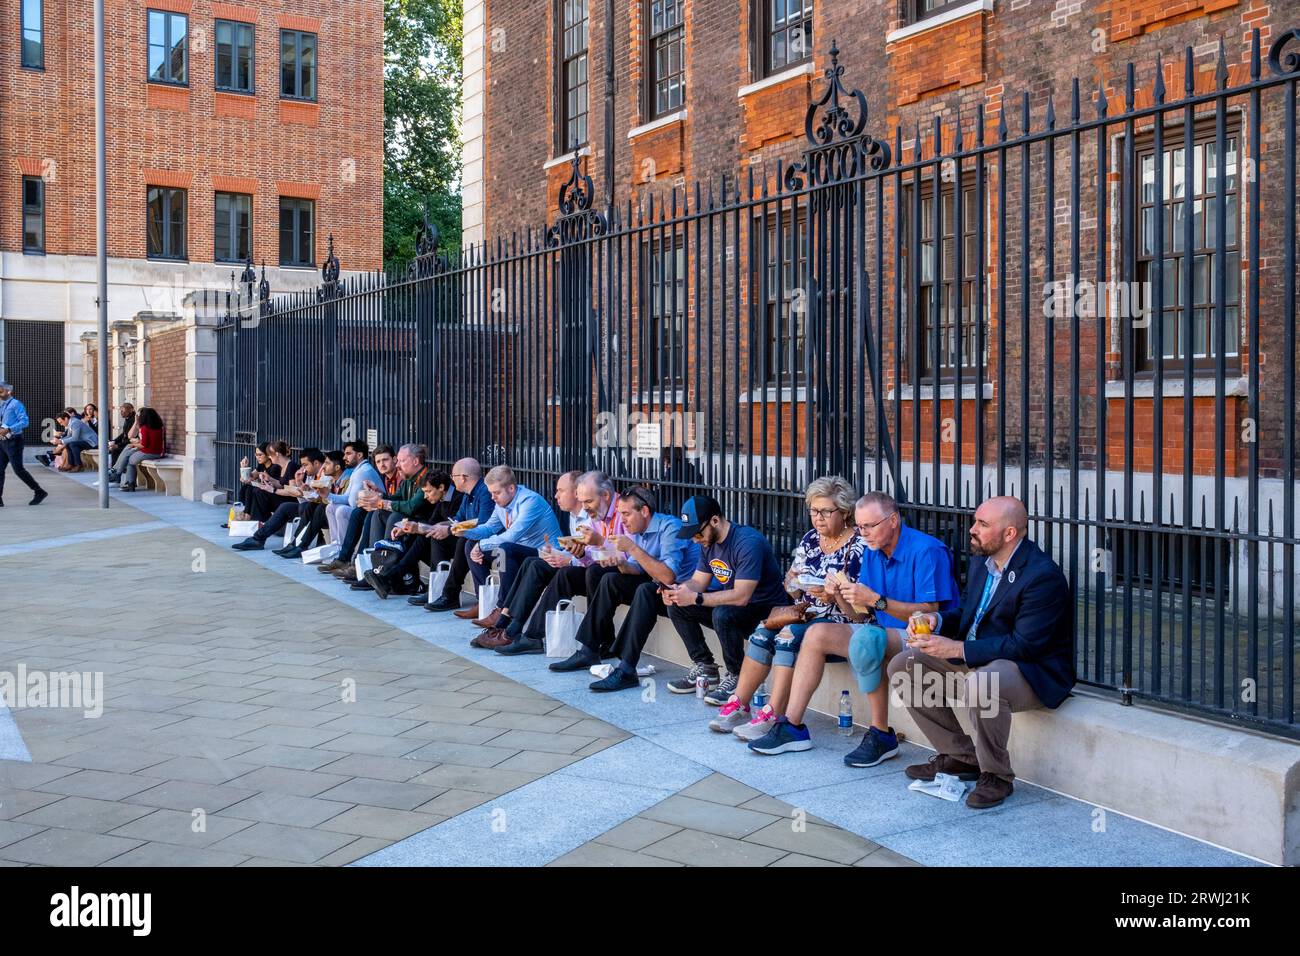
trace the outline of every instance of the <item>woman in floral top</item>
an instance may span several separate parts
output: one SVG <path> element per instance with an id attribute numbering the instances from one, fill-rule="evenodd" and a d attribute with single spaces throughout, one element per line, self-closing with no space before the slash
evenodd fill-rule
<path id="1" fill-rule="evenodd" d="M 804 493 L 813 526 L 794 549 L 791 566 L 785 578 L 786 588 L 796 600 L 808 604 L 804 620 L 775 630 L 761 626 L 750 638 L 736 691 L 723 704 L 717 717 L 708 725 L 715 731 L 734 734 L 748 740 L 763 736 L 782 713 L 788 700 L 795 661 L 804 633 L 812 624 L 823 621 L 845 623 L 850 620 L 836 603 L 828 600 L 821 583 L 833 572 L 840 571 L 856 582 L 859 574 L 864 545 L 852 522 L 856 493 L 848 482 L 837 475 L 814 480 Z M 754 693 L 773 669 L 770 701 L 758 712 L 751 715 L 749 703 Z"/>

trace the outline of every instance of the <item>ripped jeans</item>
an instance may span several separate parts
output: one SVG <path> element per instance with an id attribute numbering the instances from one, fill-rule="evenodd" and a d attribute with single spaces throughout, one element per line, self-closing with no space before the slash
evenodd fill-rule
<path id="1" fill-rule="evenodd" d="M 805 632 L 816 623 L 828 623 L 821 619 L 813 620 L 790 625 L 778 632 L 760 626 L 749 638 L 746 645 L 746 656 L 765 666 L 794 667 Z M 827 662 L 840 662 L 846 659 L 837 655 L 828 655 Z"/>

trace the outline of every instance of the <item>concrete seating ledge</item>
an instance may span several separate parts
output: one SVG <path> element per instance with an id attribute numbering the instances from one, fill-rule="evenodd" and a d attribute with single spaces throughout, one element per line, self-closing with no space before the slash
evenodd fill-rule
<path id="1" fill-rule="evenodd" d="M 1026 781 L 1110 811 L 1129 816 L 1277 865 L 1300 865 L 1300 743 L 1247 729 L 1231 727 L 1142 705 L 1128 706 L 1078 687 L 1072 697 L 1055 710 L 1016 714 L 1009 746 L 1017 775 Z M 856 721 L 864 723 L 870 710 L 847 664 L 831 664 L 812 702 L 812 709 L 827 715 L 837 715 L 840 691 L 851 690 Z M 666 618 L 660 618 L 644 653 L 686 666 L 690 664 L 680 637 Z M 913 743 L 929 746 L 904 708 L 891 704 L 890 722 Z M 704 631 L 716 660 L 722 661 L 720 646 L 710 629 Z M 616 616 L 619 623 L 627 609 L 621 606 Z M 585 599 L 577 598 L 574 604 L 585 610 Z"/>

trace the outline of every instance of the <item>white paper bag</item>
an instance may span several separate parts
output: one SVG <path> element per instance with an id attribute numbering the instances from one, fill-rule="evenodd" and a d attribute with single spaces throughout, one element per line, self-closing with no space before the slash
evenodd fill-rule
<path id="1" fill-rule="evenodd" d="M 356 556 L 354 562 L 357 580 L 359 581 L 363 580 L 365 573 L 372 569 L 372 560 L 373 548 L 363 550 L 359 551 Z"/>
<path id="2" fill-rule="evenodd" d="M 486 583 L 479 587 L 478 591 L 479 611 L 479 618 L 482 619 L 487 617 L 497 605 L 500 594 L 500 574 L 494 571 L 489 576 Z"/>
<path id="3" fill-rule="evenodd" d="M 300 525 L 300 518 L 294 517 L 288 521 L 285 527 L 284 538 L 282 548 L 288 548 L 293 544 Z"/>
<path id="4" fill-rule="evenodd" d="M 253 520 L 246 521 L 233 521 L 229 522 L 229 536 L 234 537 L 245 538 L 250 537 L 256 533 L 260 526 L 260 522 Z"/>
<path id="5" fill-rule="evenodd" d="M 439 563 L 429 577 L 428 601 L 433 602 L 440 597 L 450 576 L 452 562 L 444 561 Z"/>
<path id="6" fill-rule="evenodd" d="M 555 609 L 547 612 L 545 624 L 545 656 L 557 658 L 567 658 L 577 651 L 579 646 L 576 638 L 576 634 L 584 615 L 577 611 L 569 600 L 561 600 Z"/>
<path id="7" fill-rule="evenodd" d="M 307 564 L 315 564 L 335 560 L 341 551 L 341 544 L 327 544 L 304 551 L 302 555 L 302 563 Z"/>

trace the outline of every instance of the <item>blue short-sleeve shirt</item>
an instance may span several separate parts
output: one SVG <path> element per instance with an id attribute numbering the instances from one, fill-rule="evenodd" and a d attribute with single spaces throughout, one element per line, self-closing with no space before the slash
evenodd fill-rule
<path id="1" fill-rule="evenodd" d="M 936 602 L 940 613 L 956 606 L 959 595 L 953 574 L 950 552 L 940 540 L 903 524 L 894 552 L 887 558 L 883 551 L 863 550 L 859 582 L 887 598 L 907 603 Z M 907 623 L 885 612 L 876 611 L 877 622 L 884 627 L 905 628 Z"/>

